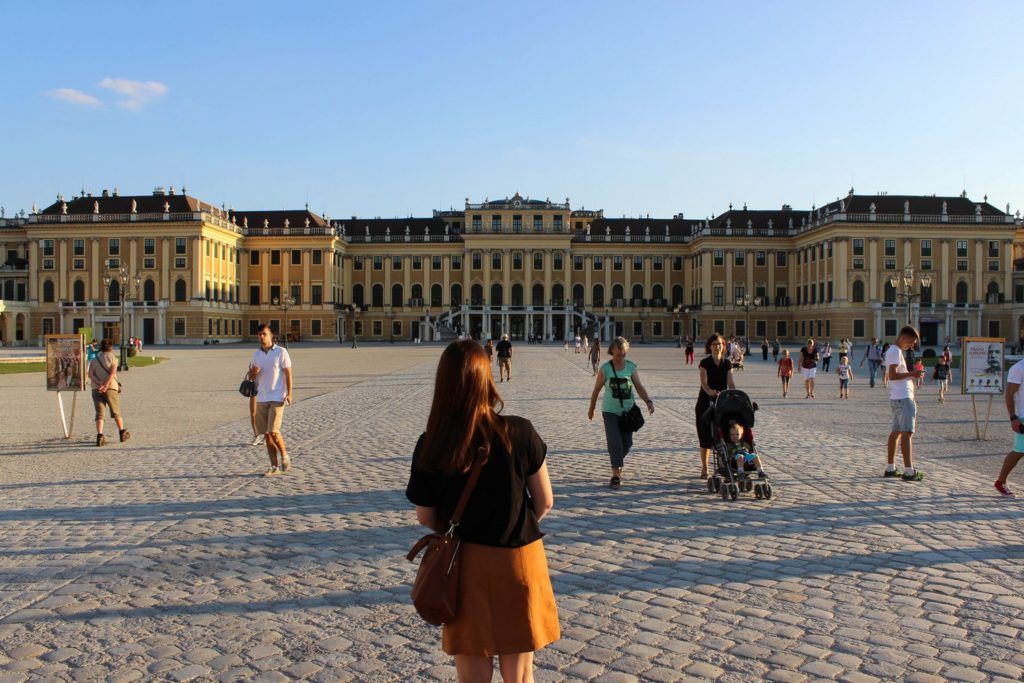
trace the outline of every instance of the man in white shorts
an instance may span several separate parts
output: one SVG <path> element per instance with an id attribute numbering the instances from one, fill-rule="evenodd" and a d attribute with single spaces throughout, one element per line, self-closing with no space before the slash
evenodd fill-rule
<path id="1" fill-rule="evenodd" d="M 887 464 L 884 477 L 901 477 L 905 481 L 921 481 L 925 475 L 913 466 L 912 451 L 912 439 L 916 426 L 917 407 L 915 399 L 915 381 L 924 375 L 924 370 L 916 371 L 908 370 L 904 352 L 920 340 L 920 335 L 914 327 L 906 326 L 901 329 L 896 342 L 889 347 L 884 357 L 884 369 L 889 379 L 890 402 L 893 415 L 891 431 L 887 444 Z M 905 470 L 901 472 L 895 468 L 895 452 L 899 442 Z"/>
<path id="2" fill-rule="evenodd" d="M 284 407 L 292 403 L 292 364 L 287 350 L 274 343 L 270 326 L 262 323 L 257 330 L 260 346 L 255 352 L 250 363 L 249 378 L 258 381 L 258 391 L 255 415 L 256 431 L 265 435 L 265 441 L 270 461 L 270 467 L 264 472 L 264 476 L 274 476 L 288 471 L 291 466 L 281 431 Z"/>
<path id="3" fill-rule="evenodd" d="M 1005 394 L 1005 404 L 1009 414 L 1011 428 L 1014 433 L 1014 443 L 1012 451 L 1006 456 L 998 478 L 994 485 L 997 491 L 1005 496 L 1014 496 L 1013 492 L 1009 489 L 1006 483 L 1008 477 L 1020 459 L 1024 457 L 1024 424 L 1022 418 L 1018 416 L 1024 413 L 1024 393 L 1020 392 L 1020 387 L 1024 382 L 1024 359 L 1011 366 L 1007 376 Z"/>
<path id="4" fill-rule="evenodd" d="M 807 340 L 807 345 L 800 350 L 801 356 L 800 368 L 805 384 L 806 398 L 814 398 L 814 386 L 819 355 L 819 351 L 813 338 Z"/>

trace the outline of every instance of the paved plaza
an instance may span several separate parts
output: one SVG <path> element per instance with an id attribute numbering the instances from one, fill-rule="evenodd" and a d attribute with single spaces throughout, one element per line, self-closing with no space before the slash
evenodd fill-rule
<path id="1" fill-rule="evenodd" d="M 692 680 L 1007 681 L 1024 677 L 1024 502 L 997 497 L 991 481 L 1010 442 L 1001 401 L 994 406 L 991 441 L 975 441 L 969 400 L 957 395 L 941 406 L 931 385 L 922 388 L 917 457 L 928 478 L 920 484 L 881 479 L 890 412 L 884 389 L 869 390 L 863 373 L 853 382 L 850 401 L 839 401 L 835 375 L 820 380 L 815 401 L 806 401 L 796 378 L 790 399 L 781 400 L 773 366 L 753 359 L 736 380 L 760 405 L 756 435 L 777 494 L 770 502 L 748 495 L 732 503 L 708 494 L 700 478 L 693 418 L 698 373 L 675 347 L 636 346 L 630 351 L 657 406 L 626 462 L 623 489 L 611 492 L 601 422 L 585 420 L 592 378 L 583 357 L 554 346 L 518 346 L 512 382 L 499 385 L 508 411 L 531 419 L 547 443 L 556 506 L 542 525 L 563 627 L 563 638 L 537 655 L 537 680 L 660 681 Z M 426 420 L 440 346 L 294 347 L 297 404 L 287 410 L 284 429 L 294 469 L 285 476 L 264 480 L 265 449 L 251 447 L 246 400 L 235 391 L 253 347 L 153 350 L 168 361 L 127 373 L 123 405 L 132 441 L 94 449 L 88 397 L 78 401 L 74 440 L 60 440 L 55 403 L 38 374 L 0 376 L 6 406 L 0 457 L 0 682 L 30 680 L 454 680 L 454 669 L 439 647 L 440 631 L 418 620 L 407 597 L 415 567 L 403 556 L 421 534 L 404 494 L 412 447 Z M 1024 491 L 1024 470 L 1010 480 Z"/>

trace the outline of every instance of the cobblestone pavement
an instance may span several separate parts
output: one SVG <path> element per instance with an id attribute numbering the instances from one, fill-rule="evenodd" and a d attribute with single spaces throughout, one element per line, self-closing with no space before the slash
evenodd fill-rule
<path id="1" fill-rule="evenodd" d="M 510 412 L 531 418 L 548 443 L 556 506 L 544 526 L 564 637 L 537 656 L 538 680 L 661 681 L 687 680 L 1006 681 L 1024 676 L 1024 524 L 1024 504 L 995 497 L 990 477 L 955 465 L 957 454 L 992 455 L 1006 444 L 964 441 L 970 403 L 924 404 L 919 443 L 925 482 L 908 483 L 880 478 L 888 405 L 884 395 L 855 387 L 850 402 L 832 398 L 835 380 L 822 381 L 816 400 L 780 399 L 770 367 L 751 362 L 737 380 L 761 405 L 756 435 L 777 491 L 773 500 L 721 501 L 699 479 L 692 421 L 697 371 L 680 365 L 678 349 L 647 347 L 630 351 L 658 405 L 628 459 L 623 489 L 610 492 L 601 424 L 584 419 L 592 379 L 582 357 L 556 348 L 520 347 L 511 383 L 499 385 Z M 248 446 L 244 407 L 224 416 L 213 401 L 206 410 L 222 422 L 200 434 L 116 446 L 93 458 L 51 446 L 41 456 L 19 445 L 0 452 L 0 682 L 28 680 L 452 680 L 455 671 L 439 648 L 439 630 L 420 623 L 407 601 L 414 568 L 403 556 L 421 532 L 403 495 L 411 447 L 426 420 L 438 347 L 367 350 L 357 358 L 365 378 L 333 391 L 311 392 L 285 415 L 293 472 L 274 479 L 257 478 L 266 454 Z M 180 384 L 144 381 L 141 369 L 134 384 L 140 400 Z M 165 365 L 188 376 L 191 362 L 184 354 Z M 40 457 L 48 472 L 21 466 Z M 172 398 L 185 404 L 190 395 L 175 388 Z"/>

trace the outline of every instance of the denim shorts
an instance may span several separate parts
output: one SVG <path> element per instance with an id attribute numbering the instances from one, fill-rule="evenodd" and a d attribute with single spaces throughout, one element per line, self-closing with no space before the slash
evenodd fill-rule
<path id="1" fill-rule="evenodd" d="M 902 399 L 890 399 L 893 416 L 891 431 L 896 432 L 907 432 L 911 433 L 915 432 L 917 411 L 915 399 L 906 398 Z"/>
<path id="2" fill-rule="evenodd" d="M 1019 453 L 1024 453 L 1024 434 L 1018 433 L 1015 436 L 1013 447 L 1013 451 Z"/>

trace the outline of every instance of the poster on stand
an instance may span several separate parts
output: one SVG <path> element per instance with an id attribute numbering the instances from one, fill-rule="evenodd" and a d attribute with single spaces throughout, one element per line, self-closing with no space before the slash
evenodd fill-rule
<path id="1" fill-rule="evenodd" d="M 962 394 L 975 395 L 991 395 L 1002 394 L 1004 390 L 1004 354 L 1005 338 L 964 338 L 962 345 L 961 368 Z"/>
<path id="2" fill-rule="evenodd" d="M 65 335 L 45 335 L 44 340 L 46 356 L 46 390 L 59 392 L 68 391 L 85 391 L 85 378 L 84 347 L 83 334 L 67 334 Z"/>

